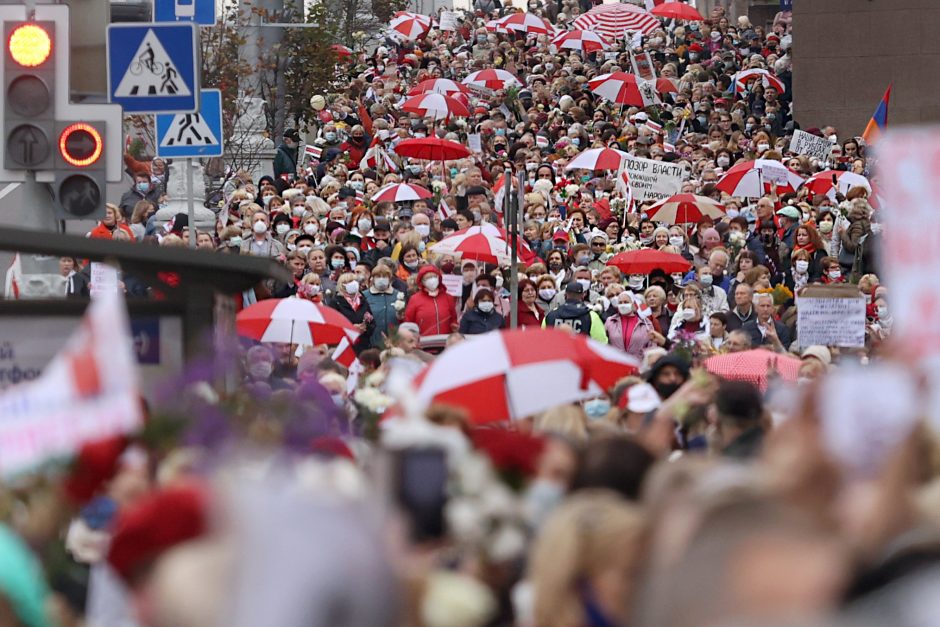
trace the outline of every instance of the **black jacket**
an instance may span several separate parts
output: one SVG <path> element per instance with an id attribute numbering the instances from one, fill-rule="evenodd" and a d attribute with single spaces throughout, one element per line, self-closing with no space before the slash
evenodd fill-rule
<path id="1" fill-rule="evenodd" d="M 571 326 L 577 332 L 584 335 L 590 335 L 592 321 L 590 316 L 591 310 L 582 302 L 566 302 L 546 315 L 545 323 L 546 328 L 550 328 L 565 325 Z"/>
<path id="2" fill-rule="evenodd" d="M 371 346 L 371 336 L 374 329 L 375 322 L 368 302 L 364 296 L 360 296 L 360 307 L 355 311 L 341 294 L 337 294 L 329 301 L 329 306 L 339 312 L 351 322 L 358 325 L 368 319 L 367 327 L 352 346 L 357 354 Z"/>
<path id="3" fill-rule="evenodd" d="M 494 311 L 487 313 L 483 313 L 477 308 L 473 308 L 466 311 L 462 316 L 459 327 L 459 332 L 465 335 L 481 334 L 504 327 L 504 319 L 502 315 Z"/>
<path id="4" fill-rule="evenodd" d="M 772 344 L 761 332 L 758 326 L 757 317 L 742 326 L 741 329 L 750 335 L 753 347 L 767 346 Z M 773 320 L 778 337 L 784 348 L 788 348 L 791 342 L 789 330 L 787 326 L 777 320 Z"/>

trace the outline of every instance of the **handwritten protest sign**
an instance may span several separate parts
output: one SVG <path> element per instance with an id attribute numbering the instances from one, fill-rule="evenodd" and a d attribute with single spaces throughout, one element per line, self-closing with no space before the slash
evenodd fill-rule
<path id="1" fill-rule="evenodd" d="M 800 130 L 795 130 L 789 148 L 790 151 L 798 155 L 804 155 L 822 160 L 828 159 L 832 145 L 829 140 Z"/>
<path id="2" fill-rule="evenodd" d="M 113 267 L 105 263 L 97 262 L 90 263 L 90 281 L 89 288 L 90 296 L 94 298 L 106 293 L 116 293 L 118 290 L 118 284 L 119 280 L 118 271 Z"/>
<path id="3" fill-rule="evenodd" d="M 439 18 L 439 27 L 441 31 L 457 31 L 457 25 L 456 14 L 451 11 L 442 11 Z"/>
<path id="4" fill-rule="evenodd" d="M 477 133 L 467 135 L 467 145 L 471 152 L 476 153 L 482 153 L 482 142 L 481 135 Z"/>
<path id="5" fill-rule="evenodd" d="M 689 173 L 687 167 L 683 165 L 629 156 L 624 160 L 623 168 L 628 171 L 630 188 L 636 202 L 656 201 L 669 197 L 680 192 L 683 182 L 688 179 Z"/>
<path id="6" fill-rule="evenodd" d="M 799 345 L 803 347 L 818 345 L 845 347 L 864 347 L 866 321 L 865 300 L 859 293 L 855 286 L 809 286 L 798 296 L 797 323 Z"/>
<path id="7" fill-rule="evenodd" d="M 448 294 L 457 298 L 461 298 L 463 286 L 463 277 L 459 275 L 448 274 L 443 276 L 443 284 Z"/>

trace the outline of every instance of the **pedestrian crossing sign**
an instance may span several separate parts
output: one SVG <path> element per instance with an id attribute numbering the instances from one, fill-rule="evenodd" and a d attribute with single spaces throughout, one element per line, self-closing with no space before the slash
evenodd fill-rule
<path id="1" fill-rule="evenodd" d="M 221 94 L 220 90 L 202 90 L 200 100 L 200 110 L 196 113 L 165 114 L 156 116 L 156 155 L 163 158 L 190 158 L 223 156 L 223 144 Z"/>
<path id="2" fill-rule="evenodd" d="M 191 23 L 164 24 L 160 23 L 142 24 L 113 24 L 108 26 L 108 90 L 110 102 L 122 105 L 124 113 L 195 113 L 199 112 L 200 70 L 197 26 Z"/>

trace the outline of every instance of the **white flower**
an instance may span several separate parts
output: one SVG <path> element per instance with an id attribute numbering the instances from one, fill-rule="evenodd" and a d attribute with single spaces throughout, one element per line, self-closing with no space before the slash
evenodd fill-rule
<path id="1" fill-rule="evenodd" d="M 463 459 L 457 468 L 460 493 L 468 495 L 478 495 L 489 489 L 494 481 L 492 469 L 488 458 L 479 454 L 470 454 Z"/>
<path id="2" fill-rule="evenodd" d="M 436 571 L 428 577 L 426 590 L 421 603 L 421 620 L 426 627 L 477 627 L 485 624 L 493 615 L 497 608 L 496 601 L 489 589 L 477 580 L 469 576 L 450 571 Z"/>
<path id="3" fill-rule="evenodd" d="M 447 521 L 448 529 L 455 539 L 464 544 L 475 544 L 483 539 L 486 529 L 486 520 L 484 514 L 476 501 L 468 498 L 453 498 L 448 501 L 445 510 L 445 516 Z"/>
<path id="4" fill-rule="evenodd" d="M 513 515 L 516 511 L 516 501 L 512 492 L 503 483 L 497 482 L 485 490 L 480 497 L 480 505 L 483 511 L 487 516 L 497 518 Z"/>
<path id="5" fill-rule="evenodd" d="M 514 560 L 524 553 L 526 546 L 526 536 L 520 527 L 512 524 L 502 524 L 488 539 L 486 553 L 491 561 L 498 563 Z"/>
<path id="6" fill-rule="evenodd" d="M 359 388 L 355 393 L 354 399 L 357 403 L 365 407 L 375 413 L 381 413 L 393 403 L 392 399 L 374 387 Z"/>

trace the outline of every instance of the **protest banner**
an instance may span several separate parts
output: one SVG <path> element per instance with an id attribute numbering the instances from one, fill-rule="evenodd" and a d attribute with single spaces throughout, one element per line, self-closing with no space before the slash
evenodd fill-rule
<path id="1" fill-rule="evenodd" d="M 826 286 L 810 285 L 799 294 L 797 305 L 797 336 L 799 344 L 803 348 L 813 345 L 819 345 L 843 347 L 864 347 L 866 318 L 865 300 L 854 285 Z"/>
<path id="2" fill-rule="evenodd" d="M 689 173 L 687 166 L 642 158 L 629 156 L 624 161 L 621 169 L 627 170 L 630 189 L 635 202 L 657 201 L 671 196 L 680 192 L 683 182 L 688 179 Z"/>
<path id="3" fill-rule="evenodd" d="M 447 293 L 452 296 L 458 299 L 462 297 L 463 281 L 463 277 L 459 275 L 448 274 L 443 276 L 443 284 Z"/>
<path id="4" fill-rule="evenodd" d="M 90 275 L 89 288 L 90 296 L 94 298 L 106 293 L 117 293 L 119 285 L 119 278 L 118 271 L 113 267 L 105 263 L 97 262 L 90 263 Z"/>
<path id="5" fill-rule="evenodd" d="M 634 71 L 637 77 L 647 81 L 655 81 L 656 75 L 652 61 L 648 52 L 635 52 L 631 51 L 630 56 Z"/>
<path id="6" fill-rule="evenodd" d="M 800 130 L 795 130 L 789 148 L 790 151 L 798 155 L 804 155 L 824 161 L 829 158 L 832 145 L 829 140 Z"/>
<path id="7" fill-rule="evenodd" d="M 441 31 L 457 31 L 457 21 L 455 12 L 445 10 L 440 13 L 439 20 L 439 27 Z"/>
<path id="8" fill-rule="evenodd" d="M 83 320 L 63 348 L 38 378 L 11 387 L 0 393 L 0 475 L 7 476 L 30 469 L 50 458 L 74 453 L 87 442 L 136 429 L 142 420 L 136 369 L 124 300 L 115 292 L 107 292 L 91 302 Z"/>

